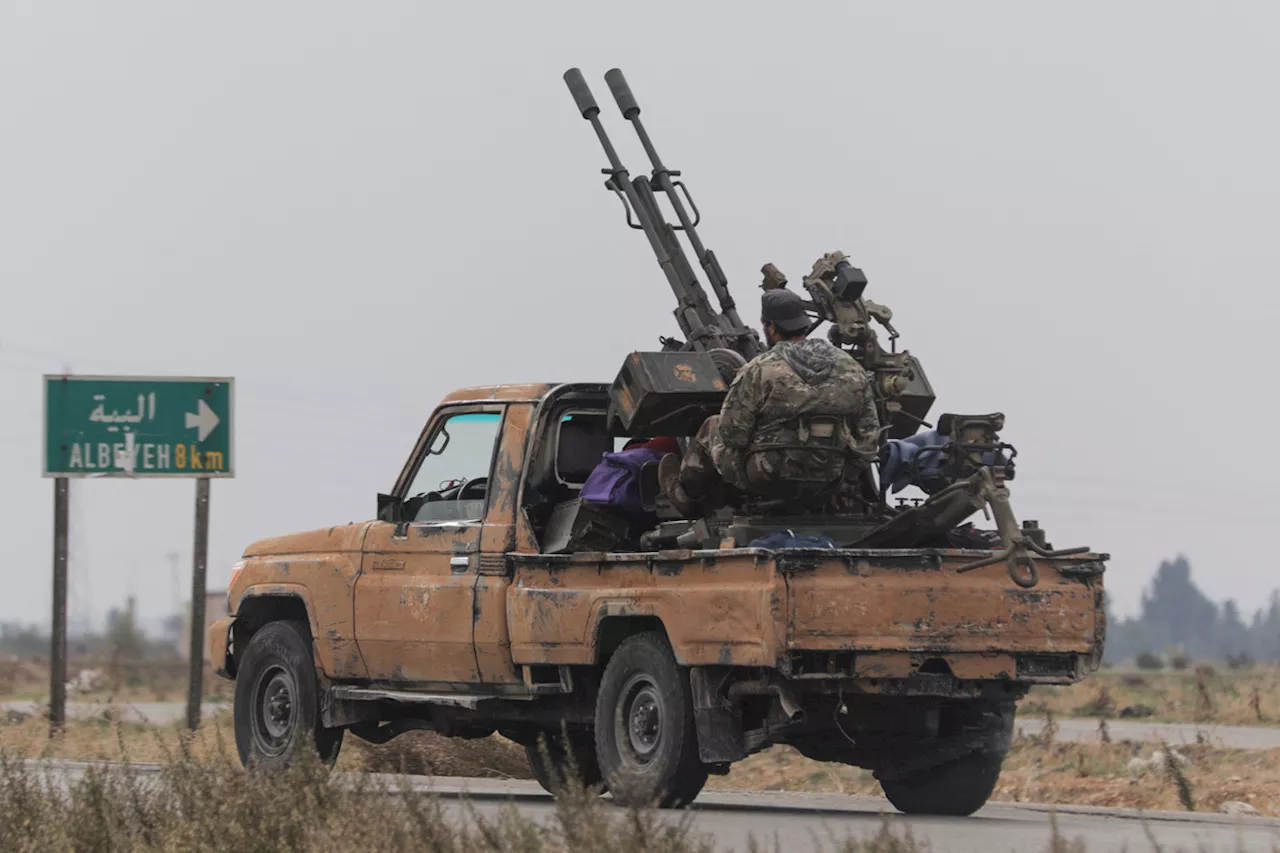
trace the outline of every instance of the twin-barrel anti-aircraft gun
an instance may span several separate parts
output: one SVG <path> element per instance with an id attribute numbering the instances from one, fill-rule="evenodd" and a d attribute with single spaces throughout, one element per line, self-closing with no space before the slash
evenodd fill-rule
<path id="1" fill-rule="evenodd" d="M 1053 550 L 1036 522 L 1017 523 L 1006 481 L 1012 479 L 1015 448 L 999 438 L 1005 416 L 943 414 L 934 425 L 925 419 L 936 398 L 919 360 L 907 350 L 898 350 L 892 310 L 863 296 L 869 280 L 841 251 L 824 254 L 802 280 L 813 331 L 828 322 L 828 339 L 856 359 L 871 377 L 880 421 L 879 481 L 866 469 L 850 502 L 828 514 L 788 515 L 785 507 L 763 511 L 749 502 L 703 519 L 666 522 L 649 536 L 650 544 L 695 544 L 727 537 L 742 542 L 776 528 L 826 536 L 849 548 L 967 547 L 993 551 L 960 569 L 965 572 L 1004 562 L 1014 582 L 1028 588 L 1039 582 L 1034 556 L 1054 557 L 1087 552 L 1088 548 Z M 678 302 L 674 313 L 684 339 L 661 337 L 662 351 L 631 353 L 611 388 L 610 426 L 618 435 L 693 435 L 706 417 L 718 411 L 728 383 L 742 366 L 766 348 L 754 330 L 742 322 L 720 263 L 697 234 L 701 214 L 679 173 L 663 164 L 640 118 L 641 111 L 620 69 L 609 70 L 604 78 L 625 120 L 631 123 L 652 166 L 651 174 L 631 177 L 605 130 L 596 101 L 579 68 L 563 75 L 581 114 L 591 124 L 608 159 L 605 186 L 621 200 L 628 226 L 644 233 Z M 996 533 L 986 535 L 962 524 L 978 510 L 995 519 Z M 676 232 L 683 232 L 720 308 L 713 306 Z M 914 484 L 928 495 L 927 499 L 889 504 L 888 494 Z M 772 264 L 764 264 L 762 289 L 788 287 L 787 278 Z M 649 485 L 650 504 L 663 516 L 663 503 Z M 658 201 L 664 196 L 677 222 L 671 224 Z M 876 327 L 887 333 L 887 349 Z"/>

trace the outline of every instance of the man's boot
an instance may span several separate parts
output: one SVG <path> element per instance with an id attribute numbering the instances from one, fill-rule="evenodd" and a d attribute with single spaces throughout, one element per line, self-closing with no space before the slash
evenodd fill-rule
<path id="1" fill-rule="evenodd" d="M 698 502 L 689 497 L 680 482 L 681 461 L 676 454 L 665 454 L 659 463 L 658 472 L 658 479 L 663 493 L 677 512 L 686 517 L 695 517 L 701 514 L 701 508 Z"/>

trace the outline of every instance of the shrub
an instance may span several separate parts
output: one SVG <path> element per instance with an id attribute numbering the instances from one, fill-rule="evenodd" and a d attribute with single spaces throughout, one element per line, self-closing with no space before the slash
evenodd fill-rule
<path id="1" fill-rule="evenodd" d="M 1137 655 L 1135 662 L 1138 668 L 1142 670 L 1160 670 L 1164 668 L 1164 662 L 1160 657 L 1150 652 L 1145 651 Z"/>

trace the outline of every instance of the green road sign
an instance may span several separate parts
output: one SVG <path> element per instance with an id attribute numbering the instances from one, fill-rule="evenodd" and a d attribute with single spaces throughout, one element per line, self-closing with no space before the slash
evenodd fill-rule
<path id="1" fill-rule="evenodd" d="M 45 407 L 44 475 L 48 477 L 233 477 L 233 379 L 219 378 L 48 375 L 44 377 Z"/>

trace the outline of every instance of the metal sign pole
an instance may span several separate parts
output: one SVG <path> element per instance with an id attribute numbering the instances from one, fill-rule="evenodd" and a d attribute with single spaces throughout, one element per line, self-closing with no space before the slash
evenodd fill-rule
<path id="1" fill-rule="evenodd" d="M 189 647 L 190 651 L 187 714 L 188 729 L 195 730 L 200 726 L 204 668 L 205 600 L 207 592 L 207 563 L 210 483 L 209 478 L 201 477 L 196 480 L 195 525 Z"/>
<path id="2" fill-rule="evenodd" d="M 68 536 L 69 530 L 69 480 L 65 476 L 54 479 L 54 552 L 53 565 L 51 649 L 50 654 L 50 698 L 49 717 L 51 738 L 65 723 L 67 656 Z"/>

